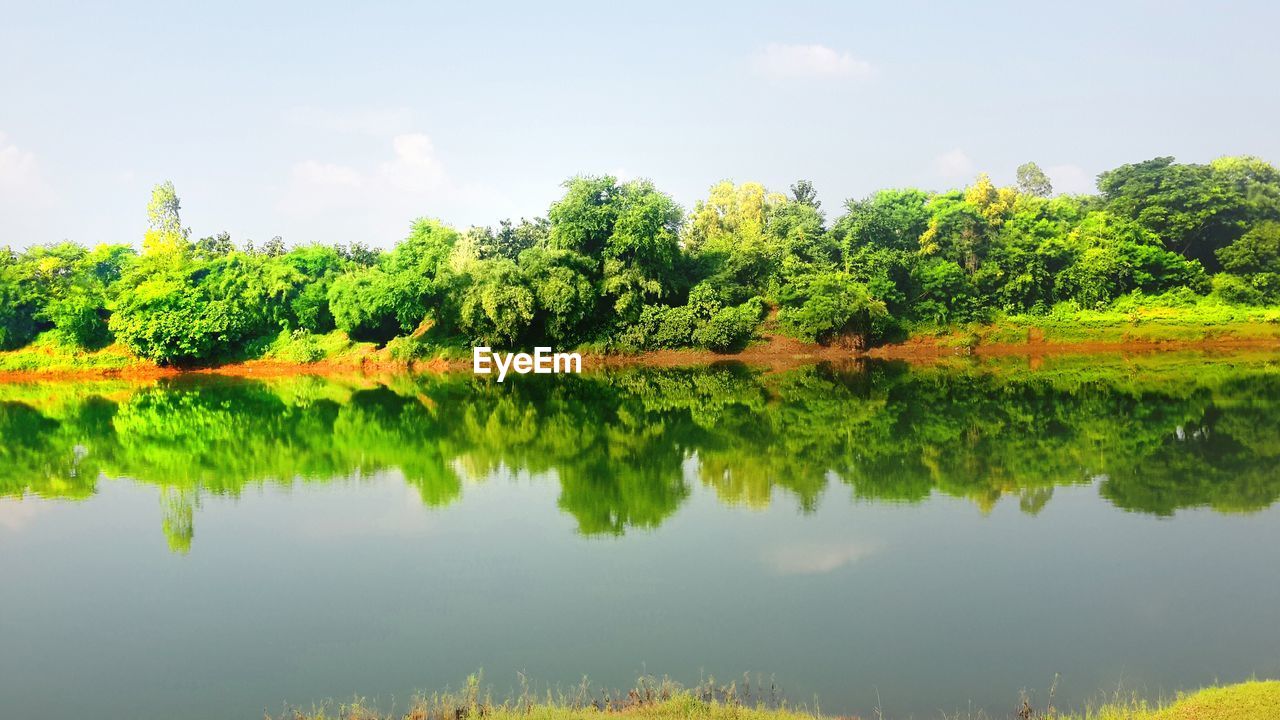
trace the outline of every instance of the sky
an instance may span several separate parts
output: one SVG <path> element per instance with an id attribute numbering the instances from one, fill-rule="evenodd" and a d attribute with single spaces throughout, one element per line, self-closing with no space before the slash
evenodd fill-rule
<path id="1" fill-rule="evenodd" d="M 73 3 L 0 1 L 0 247 L 61 241 L 140 243 L 151 187 L 172 179 L 194 238 L 226 231 L 238 241 L 282 236 L 287 244 L 356 241 L 387 248 L 404 236 L 413 218 L 428 215 L 460 227 L 544 214 L 567 178 L 584 173 L 649 179 L 688 209 L 718 180 L 756 181 L 781 192 L 800 177 L 812 180 L 829 215 L 838 215 L 843 202 L 888 187 L 960 188 L 982 171 L 1007 184 L 1019 164 L 1032 159 L 1045 169 L 1059 192 L 1092 192 L 1099 171 L 1166 154 L 1190 163 L 1242 153 L 1280 162 L 1279 3 L 1083 2 L 1046 4 L 1021 2 L 448 3 Z"/>

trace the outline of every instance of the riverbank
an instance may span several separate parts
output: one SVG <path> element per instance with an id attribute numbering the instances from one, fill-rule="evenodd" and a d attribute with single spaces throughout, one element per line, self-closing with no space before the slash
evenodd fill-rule
<path id="1" fill-rule="evenodd" d="M 295 720 L 455 720 L 478 716 L 491 720 L 596 720 L 607 717 L 624 717 L 639 720 L 681 720 L 687 718 L 706 720 L 815 720 L 828 716 L 802 709 L 769 709 L 721 699 L 709 700 L 689 692 L 649 696 L 634 691 L 602 710 L 597 703 L 512 703 L 493 705 L 473 697 L 450 698 L 437 696 L 417 703 L 404 714 L 380 714 L 359 704 L 305 712 L 297 711 L 287 716 Z M 1038 708 L 1028 703 L 1008 715 L 1023 720 L 1273 720 L 1280 715 L 1280 681 L 1251 681 L 1234 685 L 1204 689 L 1163 705 L 1134 700 L 1105 703 L 1078 713 L 1060 713 L 1051 708 Z M 995 720 L 1006 715 L 967 712 L 963 714 L 942 714 L 944 718 L 959 720 Z M 875 717 L 881 720 L 894 720 L 892 713 L 877 711 Z"/>
<path id="2" fill-rule="evenodd" d="M 585 370 L 639 365 L 661 367 L 690 366 L 735 361 L 776 371 L 819 362 L 849 362 L 864 357 L 924 362 L 963 356 L 989 357 L 1024 356 L 1034 359 L 1047 356 L 1110 353 L 1126 354 L 1192 350 L 1229 353 L 1245 350 L 1280 350 L 1280 314 L 1206 322 L 1165 311 L 1115 317 L 1099 312 L 1085 322 L 1066 322 L 1047 316 L 1005 318 L 994 324 L 947 327 L 916 333 L 903 340 L 863 349 L 803 342 L 763 327 L 757 340 L 738 352 L 720 353 L 702 349 L 660 350 L 634 354 L 614 354 L 580 350 Z M 392 348 L 352 341 L 340 332 L 319 336 L 283 337 L 264 345 L 254 356 L 214 365 L 181 368 L 161 365 L 135 356 L 119 344 L 92 351 L 70 351 L 52 341 L 39 341 L 19 350 L 0 352 L 0 382 L 106 378 L 151 379 L 193 373 L 213 373 L 237 376 L 266 377 L 303 373 L 321 375 L 353 373 L 436 372 L 469 370 L 471 361 L 463 349 L 423 350 L 406 360 Z"/>

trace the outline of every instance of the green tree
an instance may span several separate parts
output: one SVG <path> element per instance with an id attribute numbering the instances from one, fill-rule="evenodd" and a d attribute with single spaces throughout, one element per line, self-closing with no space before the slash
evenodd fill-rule
<path id="1" fill-rule="evenodd" d="M 842 336 L 849 336 L 852 341 L 860 345 L 865 341 L 865 336 L 874 332 L 877 322 L 888 315 L 884 303 L 871 297 L 865 286 L 856 282 L 847 274 L 839 272 L 823 272 L 798 277 L 786 295 L 778 318 L 787 329 L 805 341 L 825 343 Z"/>
<path id="2" fill-rule="evenodd" d="M 516 263 L 505 258 L 476 263 L 468 270 L 465 287 L 462 291 L 459 316 L 459 328 L 478 344 L 502 347 L 513 346 L 520 337 L 527 334 L 536 313 L 537 305 L 535 293 L 525 283 L 525 279 Z"/>
<path id="3" fill-rule="evenodd" d="M 1160 238 L 1167 249 L 1201 262 L 1207 270 L 1215 271 L 1219 268 L 1216 252 L 1239 238 L 1247 228 L 1261 221 L 1280 219 L 1280 177 L 1270 166 L 1251 159 L 1223 158 L 1209 165 L 1178 164 L 1170 157 L 1162 157 L 1104 172 L 1099 178 L 1099 187 L 1109 210 L 1135 220 Z"/>
<path id="4" fill-rule="evenodd" d="M 679 233 L 683 215 L 678 205 L 668 196 L 660 192 L 646 179 L 619 184 L 612 176 L 574 178 L 566 184 L 566 195 L 549 210 L 550 229 L 549 244 L 552 248 L 573 252 L 599 263 L 595 273 L 604 303 L 596 312 L 625 323 L 634 321 L 647 300 L 663 297 L 675 289 L 677 278 L 675 265 L 679 254 Z"/>
<path id="5" fill-rule="evenodd" d="M 1053 191 L 1050 179 L 1035 162 L 1028 162 L 1019 166 L 1016 171 L 1016 182 L 1019 192 L 1029 195 L 1040 197 L 1049 197 Z"/>
<path id="6" fill-rule="evenodd" d="M 386 342 L 400 332 L 425 331 L 452 319 L 456 299 L 450 295 L 458 279 L 452 268 L 452 257 L 460 235 L 454 230 L 433 219 L 419 219 L 413 223 L 409 236 L 390 253 L 380 258 L 378 265 L 356 270 L 335 280 L 328 294 L 328 300 L 337 327 L 357 339 Z"/>
<path id="7" fill-rule="evenodd" d="M 380 268 L 364 268 L 338 276 L 333 282 L 328 294 L 327 300 L 337 328 L 357 340 L 384 343 L 392 339 L 403 330 L 400 320 L 403 297 L 394 279 Z M 406 314 L 411 318 L 417 309 L 411 302 Z"/>
<path id="8" fill-rule="evenodd" d="M 816 189 L 811 181 L 803 179 L 791 185 L 790 189 L 791 193 L 791 201 L 803 205 L 809 206 L 816 210 L 820 210 L 821 204 L 817 199 Z"/>
<path id="9" fill-rule="evenodd" d="M 929 193 L 914 189 L 882 190 L 863 200 L 850 200 L 846 202 L 846 214 L 837 220 L 832 231 L 845 259 L 846 269 L 858 249 L 867 246 L 907 251 L 918 250 L 921 235 L 928 229 L 931 218 Z"/>
<path id="10" fill-rule="evenodd" d="M 745 183 L 735 186 L 732 182 L 724 181 L 712 186 L 707 199 L 697 202 L 686 226 L 683 241 L 690 260 L 692 280 L 706 282 L 725 303 L 739 303 L 752 296 L 765 293 L 782 260 L 779 246 L 765 236 L 766 223 L 776 209 L 787 202 L 784 196 L 769 192 L 759 183 Z"/>
<path id="11" fill-rule="evenodd" d="M 143 239 L 143 252 L 148 255 L 183 254 L 190 252 L 189 230 L 182 227 L 180 213 L 180 202 L 172 181 L 166 181 L 155 186 L 147 208 L 148 220 L 148 228 Z"/>
<path id="12" fill-rule="evenodd" d="M 544 339 L 556 345 L 569 346 L 586 339 L 591 330 L 588 325 L 597 305 L 599 290 L 592 281 L 594 265 L 590 259 L 573 251 L 533 247 L 520 255 L 519 266 L 525 282 L 536 299 L 535 315 L 531 323 Z"/>
<path id="13" fill-rule="evenodd" d="M 1268 221 L 1255 225 L 1232 244 L 1217 251 L 1217 255 L 1225 271 L 1241 275 L 1249 275 L 1257 273 L 1280 273 L 1280 222 Z"/>
<path id="14" fill-rule="evenodd" d="M 34 337 L 38 329 L 36 315 L 40 308 L 40 298 L 36 292 L 36 285 L 29 275 L 31 268 L 20 262 L 11 249 L 5 248 L 0 251 L 0 349 L 6 350 L 24 346 Z"/>

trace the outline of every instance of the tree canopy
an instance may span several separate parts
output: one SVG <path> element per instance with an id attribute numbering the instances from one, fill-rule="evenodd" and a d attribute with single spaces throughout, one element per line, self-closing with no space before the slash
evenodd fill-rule
<path id="1" fill-rule="evenodd" d="M 89 248 L 68 242 L 0 252 L 0 350 L 21 347 L 43 333 L 63 344 L 90 349 L 114 342 L 160 363 L 214 362 L 242 356 L 265 336 L 338 330 L 357 340 L 385 343 L 404 337 L 423 347 L 545 344 L 627 351 L 697 345 L 726 351 L 745 346 L 776 310 L 775 330 L 817 342 L 864 342 L 952 323 L 989 321 L 1003 313 L 1048 314 L 1056 307 L 1105 308 L 1127 296 L 1182 292 L 1239 304 L 1280 303 L 1280 171 L 1256 157 L 1224 157 L 1202 165 L 1160 157 L 1101 173 L 1097 195 L 1054 195 L 1051 178 L 1033 162 L 1017 167 L 1015 185 L 1001 186 L 982 173 L 967 187 L 940 192 L 911 188 L 886 189 L 847 202 L 829 221 L 812 182 L 800 179 L 783 194 L 752 182 L 719 181 L 687 212 L 650 181 L 584 175 L 568 180 L 545 216 L 460 231 L 428 217 L 413 221 L 405 238 L 385 252 L 362 244 L 289 246 L 278 236 L 258 246 L 221 233 L 191 241 L 173 183 L 157 184 L 147 207 L 147 227 L 137 252 L 128 243 Z"/>

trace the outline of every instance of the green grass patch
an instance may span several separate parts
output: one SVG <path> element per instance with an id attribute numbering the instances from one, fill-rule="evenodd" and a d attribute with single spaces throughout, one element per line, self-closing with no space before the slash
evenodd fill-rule
<path id="1" fill-rule="evenodd" d="M 1107 704 L 1082 714 L 1061 716 L 1061 720 L 1274 720 L 1280 716 L 1280 681 L 1252 681 L 1234 685 L 1204 689 L 1181 697 L 1170 705 L 1155 707 L 1138 700 Z M 1052 716 L 1036 716 L 1049 720 Z"/>
<path id="2" fill-rule="evenodd" d="M 337 330 L 324 334 L 314 334 L 304 331 L 298 330 L 293 332 L 282 331 L 264 347 L 257 359 L 303 364 L 324 361 L 334 361 L 356 358 L 374 353 L 376 347 L 373 343 L 357 342 L 350 339 L 346 333 Z"/>
<path id="3" fill-rule="evenodd" d="M 120 370 L 150 363 L 140 360 L 126 349 L 118 345 L 111 345 L 97 350 L 85 350 L 72 347 L 62 342 L 55 332 L 51 331 L 42 334 L 31 343 L 16 350 L 0 352 L 0 371 L 37 372 L 69 372 L 95 370 Z"/>
<path id="4" fill-rule="evenodd" d="M 1081 308 L 1074 303 L 1060 303 L 1047 313 L 1003 315 L 989 323 L 975 323 L 943 327 L 923 326 L 913 329 L 913 337 L 936 337 L 940 345 L 959 348 L 981 345 L 1013 345 L 1040 342 L 1050 344 L 1152 342 L 1192 342 L 1237 340 L 1280 339 L 1280 306 L 1253 306 L 1228 303 L 1217 297 L 1173 292 L 1158 296 L 1128 295 L 1106 308 L 1091 309 Z"/>

